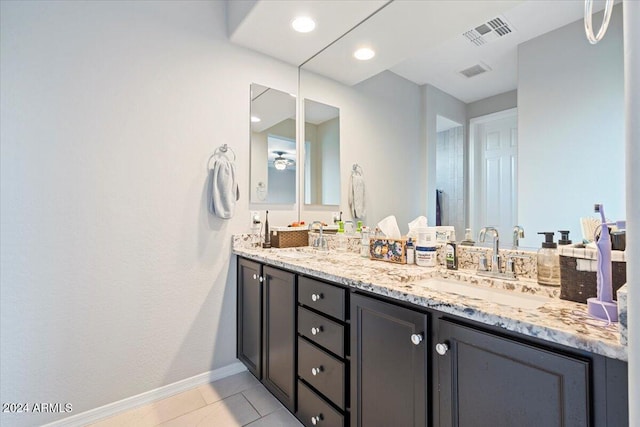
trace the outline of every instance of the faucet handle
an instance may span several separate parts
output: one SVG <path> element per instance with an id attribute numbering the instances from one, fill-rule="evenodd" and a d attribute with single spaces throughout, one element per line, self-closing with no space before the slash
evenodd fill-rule
<path id="1" fill-rule="evenodd" d="M 506 274 L 514 278 L 516 277 L 515 266 L 515 259 L 529 259 L 533 257 L 529 255 L 526 255 L 508 254 L 507 257 L 505 273 Z"/>

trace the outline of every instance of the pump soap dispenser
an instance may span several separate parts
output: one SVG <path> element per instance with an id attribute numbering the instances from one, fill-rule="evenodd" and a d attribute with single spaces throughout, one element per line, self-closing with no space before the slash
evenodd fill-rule
<path id="1" fill-rule="evenodd" d="M 538 232 L 538 234 L 545 235 L 545 240 L 542 244 L 542 246 L 537 255 L 537 265 L 538 283 L 545 285 L 556 286 L 560 286 L 560 267 L 559 256 L 556 243 L 554 241 L 554 232 Z"/>

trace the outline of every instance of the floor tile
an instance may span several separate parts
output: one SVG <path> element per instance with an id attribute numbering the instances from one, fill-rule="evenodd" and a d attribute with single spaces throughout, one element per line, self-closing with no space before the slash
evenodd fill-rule
<path id="1" fill-rule="evenodd" d="M 283 405 L 263 386 L 262 385 L 243 391 L 242 393 L 261 416 L 267 415 L 279 409 L 283 408 Z"/>
<path id="2" fill-rule="evenodd" d="M 206 403 L 199 390 L 193 389 L 141 407 L 104 420 L 92 425 L 92 427 L 146 427 L 154 426 L 166 421 L 206 406 Z"/>
<path id="3" fill-rule="evenodd" d="M 299 427 L 303 426 L 293 415 L 283 408 L 278 410 L 247 425 L 247 427 Z"/>
<path id="4" fill-rule="evenodd" d="M 248 389 L 259 386 L 260 382 L 250 373 L 245 371 L 240 373 L 221 379 L 209 384 L 200 386 L 198 388 L 207 404 L 213 403 Z"/>
<path id="5" fill-rule="evenodd" d="M 160 425 L 163 427 L 240 427 L 250 423 L 260 418 L 260 416 L 243 395 L 239 393 L 181 416 Z"/>

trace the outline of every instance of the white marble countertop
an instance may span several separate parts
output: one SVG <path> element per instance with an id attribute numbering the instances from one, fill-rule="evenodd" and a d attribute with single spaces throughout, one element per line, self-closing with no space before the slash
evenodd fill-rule
<path id="1" fill-rule="evenodd" d="M 266 249 L 249 247 L 239 239 L 234 239 L 233 253 L 251 259 L 300 273 L 431 309 L 469 319 L 547 341 L 625 361 L 627 360 L 627 347 L 621 343 L 618 323 L 608 325 L 588 316 L 586 305 L 559 299 L 558 288 L 542 286 L 531 280 L 506 281 L 477 276 L 470 270 L 447 270 L 441 267 L 431 268 L 369 260 L 355 253 L 331 251 L 314 255 L 306 255 L 313 251 L 308 248 Z M 544 296 L 549 298 L 540 308 L 517 308 L 489 301 L 436 290 L 414 284 L 433 277 L 454 279 L 476 285 Z"/>

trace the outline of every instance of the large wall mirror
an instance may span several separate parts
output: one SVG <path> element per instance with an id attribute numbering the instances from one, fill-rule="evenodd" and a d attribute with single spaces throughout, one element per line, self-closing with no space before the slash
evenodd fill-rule
<path id="1" fill-rule="evenodd" d="M 296 203 L 296 176 L 297 170 L 296 155 L 296 97 L 288 93 L 253 83 L 251 87 L 251 119 L 250 162 L 250 202 L 255 203 L 292 205 Z"/>
<path id="2" fill-rule="evenodd" d="M 309 205 L 340 205 L 340 118 L 339 109 L 333 106 L 308 99 L 304 99 L 304 204 Z"/>
<path id="3" fill-rule="evenodd" d="M 520 243 L 526 247 L 539 247 L 539 231 L 571 230 L 573 241 L 581 241 L 580 217 L 592 216 L 593 203 L 603 202 L 612 218 L 625 217 L 622 9 L 616 5 L 605 40 L 592 47 L 585 38 L 583 24 L 583 2 L 513 1 L 431 1 L 393 1 L 301 66 L 300 92 L 311 98 L 321 95 L 341 110 L 342 164 L 358 163 L 363 167 L 366 186 L 367 222 L 370 226 L 389 214 L 395 214 L 404 233 L 407 221 L 426 213 L 430 224 L 455 225 L 461 239 L 461 229 L 471 225 L 476 236 L 480 226 L 501 226 L 501 242 L 510 247 L 512 226 L 523 225 L 526 237 Z M 506 123 L 503 129 L 474 119 L 509 110 L 516 110 L 515 127 Z M 352 53 L 363 45 L 375 49 L 375 56 L 369 61 L 356 61 Z M 346 206 L 346 176 L 342 177 L 341 208 Z M 500 159 L 485 152 L 502 146 Z M 482 207 L 486 210 L 478 220 L 473 217 Z M 506 192 L 513 196 L 509 203 L 501 198 Z M 509 179 L 504 179 L 504 170 L 513 172 Z M 495 139 L 502 131 L 505 144 Z M 477 172 L 485 167 L 485 178 Z"/>

